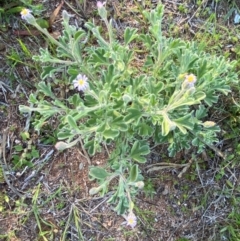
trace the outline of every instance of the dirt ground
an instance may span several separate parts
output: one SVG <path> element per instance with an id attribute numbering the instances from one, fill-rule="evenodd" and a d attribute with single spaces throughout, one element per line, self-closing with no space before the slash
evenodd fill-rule
<path id="1" fill-rule="evenodd" d="M 44 141 L 54 127 L 50 125 L 50 129 L 38 134 L 33 130 L 32 126 L 28 127 L 28 117 L 20 114 L 18 108 L 19 104 L 27 104 L 27 98 L 34 89 L 34 85 L 39 79 L 39 72 L 31 70 L 30 66 L 9 58 L 13 53 L 13 49 L 18 53 L 20 52 L 19 39 L 27 46 L 32 54 L 38 52 L 39 47 L 46 44 L 44 39 L 40 36 L 29 36 L 17 35 L 16 31 L 24 29 L 19 15 L 13 15 L 9 20 L 4 31 L 0 29 L 0 72 L 1 76 L 0 95 L 0 142 L 1 146 L 0 157 L 3 170 L 0 174 L 0 230 L 0 240 L 22 241 L 45 240 L 40 234 L 44 233 L 48 240 L 67 240 L 76 241 L 81 240 L 150 241 L 176 241 L 180 240 L 205 241 L 213 241 L 230 240 L 228 234 L 220 231 L 227 222 L 228 216 L 232 209 L 232 195 L 239 192 L 240 170 L 227 164 L 227 168 L 221 174 L 221 167 L 224 160 L 211 150 L 207 150 L 202 155 L 197 155 L 197 161 L 190 159 L 190 154 L 183 151 L 174 158 L 167 157 L 164 146 L 157 146 L 148 157 L 148 162 L 141 167 L 148 188 L 137 196 L 135 203 L 136 207 L 135 212 L 138 218 L 138 226 L 133 229 L 126 227 L 124 217 L 117 215 L 107 201 L 111 194 L 111 189 L 107 196 L 102 197 L 89 195 L 89 190 L 96 184 L 88 179 L 89 165 L 104 166 L 107 160 L 107 153 L 104 151 L 88 159 L 79 145 L 63 152 L 59 152 L 54 149 L 54 143 L 45 143 Z M 168 32 L 170 21 L 177 27 L 173 29 L 176 35 L 189 40 L 194 39 L 197 32 L 201 30 L 201 25 L 205 20 L 198 15 L 198 11 L 208 8 L 213 12 L 217 11 L 220 22 L 230 9 L 230 4 L 225 1 L 204 1 L 198 6 L 194 0 L 190 1 L 176 0 L 170 1 L 164 0 L 165 14 L 163 25 L 166 35 L 172 35 Z M 158 1 L 123 1 L 107 1 L 107 7 L 119 27 L 117 33 L 119 37 L 126 26 L 141 28 L 141 15 L 138 10 L 140 5 L 144 8 L 154 8 Z M 96 1 L 87 1 L 85 8 L 79 9 L 79 1 L 72 0 L 64 3 L 61 11 L 65 9 L 74 15 L 73 21 L 80 25 L 92 17 L 92 12 L 96 10 Z M 25 166 L 14 168 L 13 156 L 16 154 L 20 156 L 31 149 L 34 145 L 39 152 L 39 156 L 32 159 L 32 167 Z M 45 7 L 44 16 L 49 17 L 54 10 L 59 5 L 60 1 L 42 1 Z M 170 163 L 162 170 L 147 172 L 149 166 L 161 162 Z M 224 153 L 232 154 L 231 142 L 222 140 L 220 150 Z M 52 27 L 52 32 L 61 32 L 60 13 Z M 227 28 L 234 27 L 232 14 L 225 24 Z M 170 165 L 176 164 L 189 163 L 189 168 L 184 171 L 182 167 Z M 27 129 L 31 136 L 26 141 L 21 135 Z M 23 150 L 16 152 L 15 145 L 23 145 Z M 31 56 L 25 56 L 27 63 L 32 65 Z M 182 4 L 186 7 L 187 12 L 178 8 Z M 229 192 L 228 181 L 233 186 Z M 78 233 L 80 225 L 81 235 Z"/>

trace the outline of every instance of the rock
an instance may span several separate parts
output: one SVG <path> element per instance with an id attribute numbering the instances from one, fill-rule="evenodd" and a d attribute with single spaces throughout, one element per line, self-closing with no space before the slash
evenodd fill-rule
<path id="1" fill-rule="evenodd" d="M 0 44 L 0 51 L 5 51 L 6 47 L 5 48 L 5 44 L 1 43 Z"/>

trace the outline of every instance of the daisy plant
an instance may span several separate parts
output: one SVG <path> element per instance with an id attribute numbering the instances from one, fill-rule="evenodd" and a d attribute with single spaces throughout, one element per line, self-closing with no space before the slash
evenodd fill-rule
<path id="1" fill-rule="evenodd" d="M 207 147 L 218 141 L 217 133 L 220 129 L 214 123 L 209 114 L 209 108 L 217 103 L 222 94 L 226 95 L 231 91 L 230 85 L 238 80 L 234 69 L 235 63 L 228 61 L 222 57 L 212 56 L 202 51 L 195 43 L 171 38 L 164 37 L 161 28 L 161 22 L 163 15 L 163 5 L 159 5 L 152 11 L 143 11 L 144 17 L 148 22 L 149 26 L 145 32 L 141 32 L 134 28 L 126 27 L 120 41 L 115 35 L 114 26 L 107 16 L 107 7 L 105 3 L 98 2 L 96 7 L 102 20 L 102 28 L 90 21 L 85 23 L 84 29 L 72 25 L 68 22 L 72 16 L 63 10 L 63 31 L 61 36 L 56 40 L 45 30 L 40 27 L 29 10 L 22 10 L 22 17 L 48 37 L 56 47 L 56 51 L 51 52 L 46 48 L 41 48 L 38 55 L 33 57 L 33 61 L 41 61 L 43 68 L 40 82 L 36 85 L 37 91 L 29 96 L 29 106 L 20 105 L 20 111 L 27 113 L 38 113 L 32 116 L 32 123 L 37 131 L 41 131 L 46 123 L 52 118 L 59 120 L 56 130 L 59 141 L 54 145 L 59 151 L 69 148 L 80 142 L 91 157 L 104 148 L 109 155 L 107 166 L 90 168 L 89 176 L 92 180 L 96 180 L 100 184 L 89 191 L 91 195 L 108 193 L 110 186 L 113 192 L 108 202 L 114 206 L 118 214 L 126 215 L 127 226 L 135 227 L 137 220 L 133 212 L 134 196 L 144 187 L 144 176 L 141 170 L 140 166 L 148 161 L 146 157 L 151 151 L 151 145 L 166 144 L 169 156 L 173 156 L 179 151 L 192 148 L 192 153 L 200 153 Z M 59 89 L 66 90 L 65 99 L 59 94 Z M 58 79 L 62 79 L 64 84 L 59 84 Z M 119 185 L 108 185 L 113 181 Z"/>

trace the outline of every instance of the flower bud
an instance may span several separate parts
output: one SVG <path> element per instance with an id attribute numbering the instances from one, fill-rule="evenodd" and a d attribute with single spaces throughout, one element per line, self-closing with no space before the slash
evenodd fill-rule
<path id="1" fill-rule="evenodd" d="M 92 195 L 94 195 L 98 193 L 102 188 L 101 186 L 99 187 L 94 187 L 89 190 L 89 194 Z"/>
<path id="2" fill-rule="evenodd" d="M 208 128 L 212 127 L 216 125 L 216 123 L 212 121 L 205 121 L 203 124 L 204 127 Z"/>
<path id="3" fill-rule="evenodd" d="M 63 10 L 62 15 L 64 21 L 68 23 L 70 19 L 70 17 L 74 16 L 70 14 L 69 15 L 67 11 Z"/>
<path id="4" fill-rule="evenodd" d="M 144 182 L 143 181 L 139 181 L 135 183 L 135 187 L 139 187 L 137 188 L 142 189 L 144 186 Z"/>
<path id="5" fill-rule="evenodd" d="M 126 94 L 124 94 L 122 98 L 125 103 L 127 104 L 132 101 L 132 99 L 130 95 Z"/>
<path id="6" fill-rule="evenodd" d="M 68 144 L 62 141 L 60 141 L 55 144 L 55 148 L 60 151 L 64 150 L 68 148 Z"/>
<path id="7" fill-rule="evenodd" d="M 97 1 L 97 8 L 99 9 L 104 7 L 105 3 L 106 2 L 101 3 L 103 2 Z"/>

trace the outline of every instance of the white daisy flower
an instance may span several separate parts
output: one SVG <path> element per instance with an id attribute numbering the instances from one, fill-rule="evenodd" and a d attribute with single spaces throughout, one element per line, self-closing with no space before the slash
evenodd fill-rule
<path id="1" fill-rule="evenodd" d="M 87 81 L 88 79 L 85 75 L 79 74 L 75 80 L 73 82 L 74 88 L 77 88 L 79 92 L 80 91 L 84 91 L 89 88 L 89 85 Z"/>
<path id="2" fill-rule="evenodd" d="M 195 87 L 194 87 L 197 80 L 196 76 L 193 74 L 191 74 L 187 75 L 186 73 L 185 78 L 185 79 L 182 84 L 182 89 L 184 90 L 193 89 L 191 90 L 195 91 Z"/>
<path id="3" fill-rule="evenodd" d="M 186 75 L 185 78 L 186 85 L 187 83 L 189 87 L 194 87 L 195 82 L 196 84 L 197 79 L 195 75 L 193 74 L 189 74 L 191 75 Z"/>
<path id="4" fill-rule="evenodd" d="M 32 17 L 31 11 L 32 13 L 32 11 L 26 8 L 24 8 L 24 10 L 23 8 L 21 12 L 20 12 L 22 19 L 26 20 L 30 17 Z"/>
<path id="5" fill-rule="evenodd" d="M 137 225 L 137 218 L 133 212 L 131 210 L 128 215 L 129 216 L 125 216 L 124 214 L 126 220 L 125 224 L 128 226 L 132 226 L 130 227 L 133 228 Z"/>

